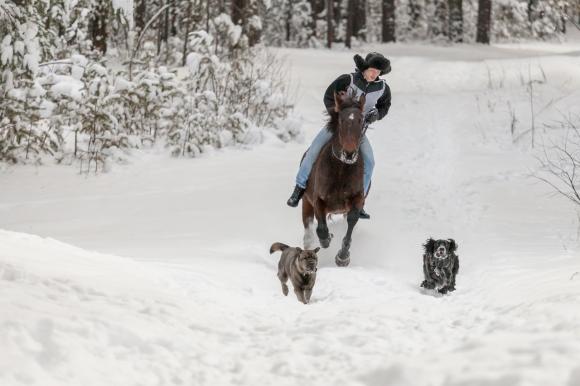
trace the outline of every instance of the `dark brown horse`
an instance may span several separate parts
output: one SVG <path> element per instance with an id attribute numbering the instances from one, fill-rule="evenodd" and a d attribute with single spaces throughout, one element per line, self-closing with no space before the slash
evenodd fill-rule
<path id="1" fill-rule="evenodd" d="M 314 165 L 310 175 L 302 202 L 302 215 L 305 231 L 304 240 L 305 248 L 312 248 L 313 236 L 312 226 L 315 215 L 318 224 L 316 231 L 321 246 L 326 249 L 330 244 L 332 236 L 329 232 L 326 220 L 329 214 L 347 214 L 348 229 L 342 243 L 342 247 L 336 256 L 335 261 L 338 266 L 347 266 L 350 261 L 350 250 L 352 232 L 359 218 L 359 212 L 363 208 L 365 199 L 363 183 L 363 161 L 359 154 L 359 148 L 363 134 L 364 115 L 363 110 L 365 102 L 364 96 L 357 100 L 342 93 L 335 95 L 335 109 L 330 114 L 330 118 L 326 128 L 333 133 L 332 138 L 322 149 Z"/>

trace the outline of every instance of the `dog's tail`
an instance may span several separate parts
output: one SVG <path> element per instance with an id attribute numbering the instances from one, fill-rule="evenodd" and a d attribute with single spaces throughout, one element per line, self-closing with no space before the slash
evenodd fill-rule
<path id="1" fill-rule="evenodd" d="M 273 244 L 272 244 L 270 248 L 270 254 L 271 254 L 277 251 L 283 251 L 290 247 L 288 245 L 281 243 L 277 242 Z"/>

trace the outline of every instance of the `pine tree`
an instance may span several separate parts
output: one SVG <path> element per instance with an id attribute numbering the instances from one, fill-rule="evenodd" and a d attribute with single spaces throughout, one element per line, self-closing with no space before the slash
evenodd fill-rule
<path id="1" fill-rule="evenodd" d="M 347 0 L 347 17 L 346 30 L 345 45 L 347 48 L 351 48 L 351 39 L 354 32 L 354 20 L 356 16 L 355 13 L 355 8 L 357 7 L 356 0 Z"/>
<path id="2" fill-rule="evenodd" d="M 382 42 L 395 42 L 396 38 L 395 7 L 395 0 L 382 0 Z"/>
<path id="3" fill-rule="evenodd" d="M 463 0 L 448 0 L 449 14 L 449 37 L 452 42 L 457 43 L 463 42 Z"/>
<path id="4" fill-rule="evenodd" d="M 492 0 L 479 0 L 478 14 L 477 29 L 476 42 L 486 44 L 490 43 L 491 14 Z"/>
<path id="5" fill-rule="evenodd" d="M 326 0 L 326 34 L 327 48 L 331 48 L 334 38 L 334 25 L 333 21 L 334 11 L 334 4 L 333 0 Z"/>

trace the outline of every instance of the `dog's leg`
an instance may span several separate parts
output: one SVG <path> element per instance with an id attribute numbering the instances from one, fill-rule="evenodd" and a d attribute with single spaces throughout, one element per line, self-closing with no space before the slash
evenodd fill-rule
<path id="1" fill-rule="evenodd" d="M 450 282 L 450 286 L 449 284 L 448 289 L 449 291 L 453 291 L 455 290 L 456 276 L 458 272 L 459 268 L 459 264 L 458 257 L 456 256 L 454 256 L 454 263 L 453 267 Z"/>
<path id="2" fill-rule="evenodd" d="M 307 304 L 308 302 L 309 304 L 312 293 L 312 287 L 308 287 L 304 288 L 304 297 L 306 301 Z"/>
<path id="3" fill-rule="evenodd" d="M 316 231 L 321 247 L 328 248 L 331 242 L 332 236 L 329 232 L 328 227 L 326 221 L 326 215 L 325 206 L 324 202 L 320 199 L 318 199 L 314 208 L 315 214 L 318 224 Z"/>
<path id="4" fill-rule="evenodd" d="M 425 280 L 422 282 L 421 287 L 423 287 L 427 289 L 434 289 L 436 285 L 435 281 L 432 279 L 428 265 L 428 258 L 427 254 L 423 254 L 423 268 Z"/>
<path id="5" fill-rule="evenodd" d="M 342 242 L 342 247 L 339 251 L 335 258 L 336 266 L 348 266 L 350 262 L 350 249 L 352 238 L 352 234 L 353 230 L 359 219 L 359 215 L 360 211 L 357 207 L 353 207 L 348 213 L 347 218 L 348 228 L 345 236 Z"/>
<path id="6" fill-rule="evenodd" d="M 304 292 L 302 288 L 298 286 L 294 288 L 294 291 L 299 301 L 305 304 L 307 304 L 307 300 L 305 298 Z"/>
<path id="7" fill-rule="evenodd" d="M 308 289 L 304 290 L 304 295 L 307 305 L 310 301 L 310 300 L 312 293 L 312 289 Z"/>
<path id="8" fill-rule="evenodd" d="M 314 212 L 314 208 L 307 198 L 302 199 L 302 216 L 304 228 L 304 236 L 303 241 L 304 249 L 313 249 L 315 240 L 315 237 L 313 229 Z"/>
<path id="9" fill-rule="evenodd" d="M 425 280 L 421 283 L 421 287 L 428 289 L 434 289 L 436 285 L 435 282 L 426 280 Z"/>
<path id="10" fill-rule="evenodd" d="M 289 292 L 289 289 L 286 283 L 288 279 L 288 276 L 283 272 L 279 270 L 278 275 L 278 277 L 281 283 L 282 291 L 285 297 L 286 296 L 287 296 Z"/>

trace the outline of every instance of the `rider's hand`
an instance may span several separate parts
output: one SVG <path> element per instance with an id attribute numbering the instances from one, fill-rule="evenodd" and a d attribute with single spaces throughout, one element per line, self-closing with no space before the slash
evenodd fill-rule
<path id="1" fill-rule="evenodd" d="M 378 120 L 379 116 L 378 110 L 375 108 L 373 108 L 366 114 L 365 119 L 365 123 L 368 125 Z"/>

